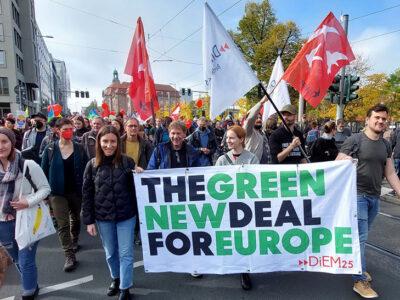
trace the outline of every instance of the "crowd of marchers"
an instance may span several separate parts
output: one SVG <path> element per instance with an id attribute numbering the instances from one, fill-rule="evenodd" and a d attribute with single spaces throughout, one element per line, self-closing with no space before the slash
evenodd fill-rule
<path id="1" fill-rule="evenodd" d="M 49 122 L 44 114 L 38 113 L 32 116 L 32 121 L 23 132 L 14 129 L 15 121 L 12 115 L 7 117 L 0 131 L 0 240 L 15 264 L 21 276 L 23 299 L 34 299 L 39 291 L 37 271 L 35 260 L 38 242 L 24 249 L 19 249 L 14 237 L 16 211 L 31 207 L 46 198 L 50 207 L 61 247 L 65 254 L 64 271 L 71 272 L 77 267 L 81 224 L 86 225 L 87 232 L 93 236 L 100 235 L 110 273 L 111 283 L 106 292 L 108 296 L 118 295 L 118 299 L 131 299 L 130 289 L 133 285 L 133 244 L 141 244 L 140 238 L 136 195 L 133 180 L 135 173 L 156 169 L 203 167 L 243 164 L 295 164 L 346 159 L 357 160 L 357 201 L 362 269 L 362 275 L 354 275 L 354 291 L 367 298 L 377 297 L 377 293 L 371 287 L 371 275 L 367 273 L 364 251 L 368 234 L 378 210 L 382 178 L 386 178 L 393 188 L 393 193 L 400 194 L 399 168 L 400 160 L 400 128 L 394 131 L 389 141 L 383 137 L 387 124 L 388 108 L 379 104 L 369 110 L 365 120 L 365 127 L 362 132 L 354 134 L 346 127 L 343 120 L 329 121 L 321 126 L 315 121 L 308 121 L 305 114 L 297 123 L 297 111 L 295 105 L 286 105 L 279 111 L 286 124 L 278 123 L 277 118 L 271 117 L 264 123 L 260 112 L 266 100 L 265 96 L 249 112 L 242 122 L 229 117 L 222 121 L 211 122 L 204 117 L 194 118 L 191 123 L 166 117 L 141 123 L 135 118 L 119 114 L 112 121 L 97 117 L 90 120 L 82 116 L 72 118 L 52 118 Z M 21 166 L 28 165 L 33 183 L 36 187 L 34 193 L 22 174 Z M 241 287 L 246 290 L 253 288 L 248 272 L 239 275 Z M 191 274 L 200 279 L 202 274 Z"/>

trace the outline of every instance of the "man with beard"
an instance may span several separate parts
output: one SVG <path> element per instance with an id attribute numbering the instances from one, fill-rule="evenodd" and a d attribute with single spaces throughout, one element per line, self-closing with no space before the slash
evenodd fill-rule
<path id="1" fill-rule="evenodd" d="M 280 111 L 286 123 L 290 129 L 294 133 L 295 139 L 292 135 L 284 126 L 281 126 L 272 133 L 270 137 L 270 148 L 273 164 L 293 164 L 306 163 L 306 159 L 303 155 L 299 147 L 302 146 L 305 150 L 305 141 L 302 132 L 295 128 L 295 123 L 297 111 L 295 105 L 288 104 L 283 107 Z"/>
<path id="2" fill-rule="evenodd" d="M 259 160 L 261 164 L 270 163 L 271 161 L 269 146 L 267 141 L 262 131 L 262 116 L 260 113 L 260 111 L 267 99 L 265 95 L 258 103 L 251 108 L 249 112 L 246 120 L 243 126 L 246 132 L 245 145 L 245 149 L 252 153 L 256 155 Z"/>
<path id="3" fill-rule="evenodd" d="M 384 176 L 399 196 L 400 194 L 400 180 L 396 174 L 391 156 L 392 152 L 390 143 L 381 137 L 385 128 L 388 114 L 388 108 L 381 104 L 377 104 L 368 110 L 366 118 L 366 126 L 364 132 L 356 134 L 345 140 L 342 146 L 339 154 L 336 160 L 349 159 L 349 160 L 358 159 L 357 168 L 357 212 L 361 259 L 362 269 L 362 274 L 357 274 L 353 275 L 354 283 L 353 290 L 365 298 L 375 298 L 379 296 L 370 286 L 371 277 L 366 271 L 365 256 L 365 244 L 368 238 L 368 233 L 378 212 L 382 181 Z"/>

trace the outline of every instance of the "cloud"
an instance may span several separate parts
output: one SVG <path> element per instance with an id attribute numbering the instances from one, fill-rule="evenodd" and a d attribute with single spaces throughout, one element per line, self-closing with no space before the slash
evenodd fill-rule
<path id="1" fill-rule="evenodd" d="M 374 27 L 375 28 L 366 28 L 358 37 L 354 38 L 354 42 L 351 45 L 354 53 L 359 54 L 367 58 L 372 67 L 371 69 L 373 73 L 385 73 L 389 74 L 395 71 L 398 67 L 398 63 L 400 60 L 400 43 L 400 32 L 381 36 L 371 39 L 370 38 L 390 32 L 391 29 Z"/>

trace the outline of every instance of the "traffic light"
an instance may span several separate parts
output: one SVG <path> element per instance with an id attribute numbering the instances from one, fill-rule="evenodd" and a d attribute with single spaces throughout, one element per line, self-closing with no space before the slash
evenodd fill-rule
<path id="1" fill-rule="evenodd" d="M 187 91 L 188 96 L 191 96 L 192 92 L 190 88 L 188 88 Z"/>
<path id="2" fill-rule="evenodd" d="M 341 77 L 340 75 L 336 75 L 332 83 L 329 87 L 327 93 L 327 94 L 324 98 L 324 99 L 329 101 L 334 104 L 340 104 L 340 92 L 339 94 Z"/>
<path id="3" fill-rule="evenodd" d="M 182 88 L 181 91 L 181 95 L 185 95 L 185 88 Z"/>
<path id="4" fill-rule="evenodd" d="M 75 93 L 75 97 L 77 98 L 81 97 L 82 98 L 89 98 L 89 92 L 87 91 L 80 91 L 76 90 Z"/>
<path id="5" fill-rule="evenodd" d="M 329 92 L 330 91 L 334 93 L 339 93 L 340 87 L 341 76 L 340 75 L 336 75 L 334 78 L 334 79 L 332 83 L 329 88 Z"/>
<path id="6" fill-rule="evenodd" d="M 346 74 L 345 91 L 345 103 L 349 103 L 349 102 L 354 100 L 358 98 L 358 94 L 355 94 L 354 92 L 359 89 L 359 85 L 356 85 L 354 84 L 360 80 L 360 77 L 358 76 L 351 76 L 349 73 L 347 76 Z"/>

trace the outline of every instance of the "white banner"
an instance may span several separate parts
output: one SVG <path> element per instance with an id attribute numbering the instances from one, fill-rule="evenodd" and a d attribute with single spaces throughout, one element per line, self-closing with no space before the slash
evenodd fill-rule
<path id="1" fill-rule="evenodd" d="M 286 81 L 280 79 L 284 75 L 284 71 L 280 56 L 279 55 L 274 65 L 267 89 L 268 93 L 271 97 L 278 110 L 282 109 L 284 106 L 291 103 Z M 276 112 L 270 101 L 264 103 L 263 121 L 267 120 L 270 116 Z"/>
<path id="2" fill-rule="evenodd" d="M 259 80 L 223 26 L 209 6 L 205 2 L 203 21 L 203 71 L 206 91 L 210 93 L 210 119 L 214 119 L 226 109 L 233 104 L 253 87 L 259 83 Z"/>
<path id="3" fill-rule="evenodd" d="M 134 175 L 139 212 L 145 272 L 180 272 L 204 274 L 209 273 L 219 274 L 252 272 L 257 273 L 280 271 L 311 271 L 348 274 L 361 274 L 361 268 L 357 216 L 356 183 L 356 170 L 350 161 L 340 161 L 299 165 L 254 165 L 155 170 Z"/>

